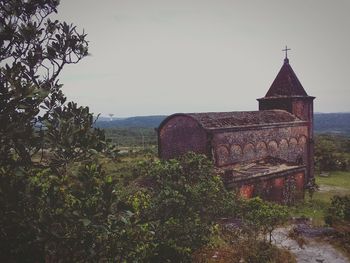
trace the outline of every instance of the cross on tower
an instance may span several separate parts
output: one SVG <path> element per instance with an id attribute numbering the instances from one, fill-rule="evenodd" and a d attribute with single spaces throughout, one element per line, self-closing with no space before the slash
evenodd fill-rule
<path id="1" fill-rule="evenodd" d="M 281 50 L 285 52 L 285 59 L 287 59 L 287 54 L 288 50 L 292 50 L 289 48 L 288 49 L 286 45 L 285 49 Z"/>

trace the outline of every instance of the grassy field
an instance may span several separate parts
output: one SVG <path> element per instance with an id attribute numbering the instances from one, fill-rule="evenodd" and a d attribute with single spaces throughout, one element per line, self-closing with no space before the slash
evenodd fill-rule
<path id="1" fill-rule="evenodd" d="M 320 188 L 314 195 L 312 199 L 306 194 L 304 202 L 301 203 L 291 208 L 291 212 L 293 216 L 298 217 L 305 217 L 312 218 L 315 225 L 324 225 L 324 215 L 330 204 L 331 198 L 335 195 L 350 195 L 350 172 L 333 171 L 329 173 L 327 177 L 323 177 L 317 176 L 316 181 Z"/>

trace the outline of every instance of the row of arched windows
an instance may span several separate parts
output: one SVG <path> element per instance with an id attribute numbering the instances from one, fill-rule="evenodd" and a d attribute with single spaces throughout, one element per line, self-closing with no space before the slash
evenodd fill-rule
<path id="1" fill-rule="evenodd" d="M 220 166 L 234 163 L 238 162 L 261 159 L 268 156 L 277 157 L 286 160 L 291 161 L 295 161 L 295 158 L 301 154 L 305 151 L 306 141 L 307 140 L 305 136 L 302 136 L 297 139 L 295 138 L 286 139 L 282 139 L 278 142 L 275 140 L 271 140 L 267 142 L 263 141 L 260 141 L 255 144 L 251 143 L 247 143 L 244 145 L 235 144 L 227 145 L 219 145 L 216 149 L 216 160 Z"/>

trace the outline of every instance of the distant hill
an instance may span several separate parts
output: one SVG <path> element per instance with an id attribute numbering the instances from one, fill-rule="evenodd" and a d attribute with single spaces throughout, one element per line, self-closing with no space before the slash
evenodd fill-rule
<path id="1" fill-rule="evenodd" d="M 123 118 L 112 119 L 106 118 L 98 119 L 95 126 L 101 128 L 155 128 L 159 126 L 159 124 L 168 116 L 161 115 L 157 115 L 159 116 L 139 116 L 135 117 Z"/>
<path id="2" fill-rule="evenodd" d="M 350 113 L 315 113 L 314 116 L 314 124 L 315 132 L 318 133 L 331 133 L 343 135 L 350 135 Z"/>
<path id="3" fill-rule="evenodd" d="M 314 117 L 315 125 L 315 133 L 332 133 L 339 134 L 350 135 L 350 113 L 315 113 Z M 113 119 L 105 118 L 99 118 L 97 122 L 96 121 L 96 126 L 102 128 L 130 128 L 134 127 L 143 128 L 155 128 L 168 116 L 162 115 L 156 116 L 144 116 L 125 118 L 119 118 Z"/>

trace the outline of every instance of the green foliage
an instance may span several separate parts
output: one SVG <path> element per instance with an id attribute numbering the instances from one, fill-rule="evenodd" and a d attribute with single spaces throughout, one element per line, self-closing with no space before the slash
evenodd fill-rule
<path id="1" fill-rule="evenodd" d="M 350 195 L 342 196 L 335 195 L 331 200 L 331 204 L 327 211 L 325 218 L 325 222 L 333 227 L 337 231 L 333 235 L 333 241 L 336 245 L 338 247 L 344 251 L 345 253 L 349 255 L 350 247 Z"/>
<path id="2" fill-rule="evenodd" d="M 324 177 L 317 176 L 315 183 L 320 186 L 320 189 L 313 194 L 312 199 L 309 195 L 305 197 L 305 200 L 290 207 L 291 214 L 295 217 L 302 217 L 311 218 L 314 225 L 320 226 L 324 225 L 324 218 L 331 203 L 331 198 L 335 195 L 339 195 L 341 196 L 350 194 L 350 173 L 342 171 L 333 171 L 329 172 L 328 176 Z"/>
<path id="3" fill-rule="evenodd" d="M 59 74 L 66 65 L 75 64 L 88 55 L 88 44 L 85 33 L 79 33 L 75 26 L 62 22 L 50 20 L 49 16 L 56 11 L 59 1 L 55 0 L 45 1 L 36 0 L 27 2 L 15 0 L 0 2 L 0 58 L 1 62 L 0 75 L 0 158 L 1 164 L 13 167 L 29 167 L 33 165 L 56 167 L 64 168 L 69 160 L 84 159 L 89 152 L 109 149 L 104 142 L 104 135 L 102 131 L 91 128 L 94 123 L 92 115 L 87 107 L 78 107 L 74 102 L 66 103 L 66 99 L 61 90 L 62 85 L 58 81 Z M 47 159 L 43 161 L 45 149 L 53 153 L 46 155 Z"/>
<path id="4" fill-rule="evenodd" d="M 348 170 L 350 161 L 350 150 L 349 146 L 350 142 L 350 139 L 346 137 L 327 135 L 317 135 L 315 141 L 315 161 L 316 167 L 319 171 L 344 170 Z"/>
<path id="5" fill-rule="evenodd" d="M 69 259 L 74 262 L 95 262 L 98 258 L 115 259 L 121 262 L 142 258 L 147 246 L 147 241 L 152 235 L 147 225 L 138 223 L 134 214 L 126 209 L 127 205 L 120 199 L 120 193 L 116 190 L 114 182 L 104 174 L 102 167 L 96 162 L 79 163 L 79 170 L 61 176 L 54 173 L 50 169 L 40 170 L 33 169 L 25 174 L 20 178 L 14 174 L 1 174 L 0 205 L 4 208 L 1 212 L 0 224 L 3 228 L 0 236 L 1 244 L 0 254 L 3 262 L 20 261 L 25 258 L 28 262 L 41 261 L 45 258 L 49 258 L 54 261 Z"/>
<path id="6" fill-rule="evenodd" d="M 320 226 L 324 225 L 324 220 L 323 220 L 325 212 L 326 212 L 329 206 L 329 200 L 326 200 L 320 199 L 320 194 L 316 193 L 312 200 L 311 199 L 307 199 L 294 205 L 294 206 L 289 207 L 290 214 L 294 217 L 307 219 L 312 218 L 312 221 L 313 225 Z"/>
<path id="7" fill-rule="evenodd" d="M 146 202 L 148 209 L 144 210 L 141 216 L 145 220 L 152 222 L 156 229 L 154 238 L 155 248 L 153 255 L 150 259 L 151 262 L 190 262 L 192 252 L 208 242 L 211 235 L 216 229 L 215 219 L 233 211 L 234 197 L 225 190 L 220 178 L 214 174 L 212 164 L 205 156 L 188 153 L 179 159 L 166 161 L 151 161 L 143 163 L 139 168 L 137 173 L 144 177 L 152 180 L 147 198 L 143 197 L 138 199 L 134 206 L 139 207 L 141 203 L 144 208 L 145 202 L 140 200 L 151 200 Z"/>
<path id="8" fill-rule="evenodd" d="M 335 195 L 331 200 L 331 204 L 329 208 L 325 217 L 325 221 L 326 223 L 331 225 L 335 221 L 346 221 L 350 224 L 350 195 L 342 196 Z"/>
<path id="9" fill-rule="evenodd" d="M 0 154 L 1 162 L 14 166 L 22 165 L 26 166 L 31 165 L 33 155 L 43 148 L 44 129 L 40 129 L 43 123 L 57 117 L 52 112 L 58 113 L 58 108 L 69 109 L 64 104 L 66 100 L 57 79 L 59 74 L 65 65 L 77 63 L 88 54 L 88 44 L 85 33 L 79 34 L 74 26 L 57 20 L 52 21 L 48 18 L 50 14 L 55 13 L 58 5 L 58 0 L 25 2 L 16 0 L 0 1 L 0 22 L 1 26 L 0 35 L 0 59 L 1 63 L 0 74 L 0 93 L 1 97 L 0 108 L 0 137 L 1 141 Z M 40 108 L 45 112 L 39 116 Z M 62 115 L 58 114 L 60 118 L 66 119 Z"/>
<path id="10" fill-rule="evenodd" d="M 58 170 L 63 169 L 71 160 L 81 161 L 86 159 L 98 152 L 108 151 L 107 144 L 105 140 L 104 133 L 100 130 L 91 128 L 94 122 L 93 120 L 93 116 L 87 107 L 78 107 L 76 103 L 70 102 L 62 107 L 58 107 L 52 110 L 48 118 L 43 121 L 44 126 L 45 126 L 43 147 L 50 150 L 51 154 L 47 156 L 51 168 Z"/>
<path id="11" fill-rule="evenodd" d="M 243 203 L 242 210 L 242 215 L 244 222 L 245 231 L 247 231 L 248 235 L 252 235 L 255 237 L 263 236 L 263 240 L 269 233 L 269 241 L 271 244 L 272 233 L 274 229 L 286 222 L 289 215 L 288 208 L 274 203 L 266 202 L 258 197 L 250 199 Z"/>
<path id="12" fill-rule="evenodd" d="M 154 128 L 146 128 L 128 127 L 123 128 L 105 128 L 106 137 L 112 141 L 115 144 L 119 146 L 130 147 L 148 148 L 152 146 L 157 145 L 157 136 L 156 132 Z"/>
<path id="13" fill-rule="evenodd" d="M 135 217 L 119 199 L 115 181 L 105 174 L 103 169 L 97 158 L 100 153 L 110 150 L 101 131 L 92 128 L 93 118 L 87 107 L 78 107 L 74 102 L 67 103 L 57 78 L 64 66 L 77 63 L 88 54 L 86 35 L 78 33 L 75 26 L 57 20 L 51 21 L 48 17 L 55 12 L 58 5 L 57 0 L 42 1 L 38 0 L 28 1 L 11 0 L 0 2 L 0 58 L 1 62 L 0 75 L 0 224 L 0 262 L 29 262 L 96 261 L 96 257 L 114 258 L 118 256 L 122 262 L 135 257 L 143 243 L 141 237 L 138 244 L 126 246 L 134 234 L 148 238 L 140 224 L 135 226 Z"/>
<path id="14" fill-rule="evenodd" d="M 235 219 L 232 223 L 223 224 L 220 233 L 220 235 L 225 242 L 230 252 L 231 257 L 224 256 L 224 260 L 218 262 L 254 262 L 258 263 L 263 262 L 295 262 L 293 257 L 271 244 L 272 232 L 279 226 L 285 223 L 289 215 L 287 207 L 272 203 L 266 202 L 258 197 L 246 200 L 240 200 L 239 205 L 238 214 L 240 217 Z M 215 262 L 208 260 L 204 260 L 201 262 Z M 222 246 L 218 247 L 219 252 Z"/>

